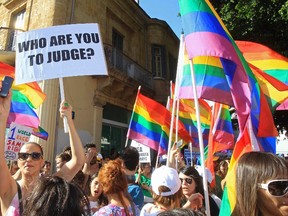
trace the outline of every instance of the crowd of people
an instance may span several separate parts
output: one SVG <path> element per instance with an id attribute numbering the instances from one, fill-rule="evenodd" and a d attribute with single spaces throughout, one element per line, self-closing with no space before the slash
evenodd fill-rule
<path id="1" fill-rule="evenodd" d="M 203 173 L 195 166 L 191 166 L 180 160 L 179 151 L 175 146 L 172 147 L 168 165 L 159 165 L 152 167 L 150 163 L 139 163 L 139 154 L 136 148 L 127 146 L 117 158 L 106 160 L 98 153 L 95 144 L 90 143 L 83 146 L 72 119 L 72 106 L 63 100 L 60 106 L 60 116 L 67 118 L 70 142 L 70 146 L 64 149 L 55 159 L 55 172 L 52 173 L 51 163 L 43 158 L 43 148 L 36 142 L 27 142 L 19 150 L 17 162 L 11 162 L 8 167 L 4 155 L 5 134 L 6 124 L 10 108 L 11 93 L 5 98 L 0 98 L 0 211 L 0 216 L 34 216 L 38 215 L 47 216 L 86 216 L 90 215 L 99 216 L 141 216 L 192 215 L 201 216 L 206 215 L 207 210 L 204 198 L 204 190 L 202 177 Z M 236 165 L 236 189 L 237 193 L 236 206 L 232 214 L 236 216 L 267 216 L 271 215 L 280 216 L 288 215 L 288 164 L 285 159 L 274 154 L 262 152 L 251 152 L 243 154 Z M 218 216 L 221 208 L 221 200 L 227 172 L 230 161 L 224 160 L 217 165 L 218 169 L 215 176 L 216 186 L 209 191 L 209 211 L 212 216 Z M 206 174 L 209 185 L 213 178 L 208 169 Z"/>

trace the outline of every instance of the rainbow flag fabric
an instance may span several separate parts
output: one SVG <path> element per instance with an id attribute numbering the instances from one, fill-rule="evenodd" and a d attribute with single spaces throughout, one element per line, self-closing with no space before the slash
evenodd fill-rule
<path id="1" fill-rule="evenodd" d="M 48 137 L 48 132 L 43 129 L 43 128 L 39 126 L 38 128 L 33 128 L 32 133 L 32 135 L 36 136 L 42 139 L 47 141 Z"/>
<path id="2" fill-rule="evenodd" d="M 277 109 L 285 109 L 284 105 L 287 104 L 288 106 L 288 100 L 285 101 L 285 103 L 283 98 L 287 98 L 288 92 L 287 94 L 288 78 L 288 58 L 283 56 L 271 49 L 261 44 L 253 42 L 247 41 L 236 41 L 237 44 L 246 60 L 252 65 L 251 67 L 269 103 L 273 110 L 277 107 Z M 260 70 L 264 71 L 265 73 L 261 72 Z"/>
<path id="3" fill-rule="evenodd" d="M 7 126 L 9 126 L 11 122 L 15 122 L 15 123 L 27 126 L 34 128 L 38 128 L 40 122 L 38 117 L 34 110 L 34 109 L 39 107 L 44 101 L 46 96 L 36 82 L 32 82 L 34 83 L 29 83 L 15 86 L 13 82 L 12 89 L 12 93 L 11 106 L 10 113 L 8 119 Z M 8 76 L 15 77 L 15 68 L 9 65 L 0 62 L 0 79 L 3 79 L 4 76 Z"/>
<path id="4" fill-rule="evenodd" d="M 194 142 L 193 145 L 199 147 L 199 140 L 198 135 L 197 122 L 195 106 L 194 101 L 190 99 L 180 99 L 179 102 L 179 108 L 178 113 L 179 119 L 184 125 L 187 131 L 188 131 Z M 204 146 L 208 145 L 208 140 L 210 125 L 211 109 L 207 102 L 199 98 L 200 118 L 202 131 Z M 171 100 L 170 103 L 173 103 L 173 100 Z"/>
<path id="5" fill-rule="evenodd" d="M 167 152 L 168 146 L 170 128 L 171 120 L 171 115 L 170 111 L 166 109 L 163 105 L 145 96 L 138 92 L 138 93 L 131 118 L 129 127 L 127 135 L 127 138 L 134 140 L 147 146 L 157 151 L 159 148 L 162 153 Z M 190 136 L 186 130 L 183 124 L 179 120 L 178 127 L 179 127 L 178 132 L 180 138 L 187 143 L 192 142 L 192 140 Z"/>
<path id="6" fill-rule="evenodd" d="M 243 131 L 249 116 L 251 106 L 249 80 L 247 75 L 243 66 L 247 62 L 242 62 L 241 53 L 225 26 L 208 0 L 179 0 L 180 11 L 182 20 L 185 37 L 185 43 L 188 56 L 194 65 L 194 57 L 203 56 L 218 57 L 218 66 L 220 61 L 220 67 L 211 67 L 212 64 L 207 63 L 206 70 L 199 72 L 194 69 L 196 75 L 201 73 L 205 74 L 203 75 L 204 81 L 196 82 L 197 89 L 202 88 L 206 95 L 206 99 L 229 105 L 234 106 L 237 111 L 238 119 L 240 127 L 240 131 Z M 203 93 L 199 94 L 201 98 Z"/>

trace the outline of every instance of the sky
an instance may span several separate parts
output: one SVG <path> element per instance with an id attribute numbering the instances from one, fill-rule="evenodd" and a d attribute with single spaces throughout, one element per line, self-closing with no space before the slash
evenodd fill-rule
<path id="1" fill-rule="evenodd" d="M 180 17 L 177 17 L 180 11 L 179 7 L 178 0 L 139 0 L 139 4 L 142 9 L 152 18 L 157 18 L 166 21 L 177 36 L 180 37 L 181 32 L 182 28 L 181 19 Z"/>

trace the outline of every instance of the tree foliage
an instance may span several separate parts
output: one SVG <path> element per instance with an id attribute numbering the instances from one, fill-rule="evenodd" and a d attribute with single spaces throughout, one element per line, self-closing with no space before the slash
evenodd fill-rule
<path id="1" fill-rule="evenodd" d="M 260 43 L 269 47 L 283 55 L 288 56 L 288 45 L 287 41 L 288 35 L 288 0 L 247 0 L 243 1 L 231 0 L 211 0 L 212 5 L 213 5 L 231 34 L 235 40 L 246 40 Z"/>

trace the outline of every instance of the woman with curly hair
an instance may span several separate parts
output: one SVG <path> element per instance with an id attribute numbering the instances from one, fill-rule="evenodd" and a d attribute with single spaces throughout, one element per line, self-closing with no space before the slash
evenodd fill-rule
<path id="1" fill-rule="evenodd" d="M 131 200 L 127 191 L 128 185 L 127 179 L 122 166 L 123 161 L 120 159 L 115 159 L 117 160 L 112 160 L 107 163 L 101 168 L 99 172 L 98 177 L 103 189 L 103 193 L 105 194 L 108 199 L 109 204 L 99 209 L 93 216 L 130 216 L 139 215 L 139 210 L 135 204 Z"/>

